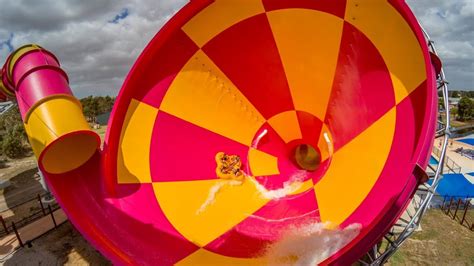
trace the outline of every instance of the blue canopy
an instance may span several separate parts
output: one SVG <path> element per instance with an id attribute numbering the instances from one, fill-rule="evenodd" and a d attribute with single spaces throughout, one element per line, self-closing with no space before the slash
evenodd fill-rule
<path id="1" fill-rule="evenodd" d="M 437 165 L 438 164 L 438 160 L 436 159 L 432 156 L 431 155 L 429 162 L 430 165 Z"/>
<path id="2" fill-rule="evenodd" d="M 472 146 L 474 146 L 474 138 L 467 138 L 463 139 L 460 139 L 456 141 L 462 142 L 468 144 Z"/>
<path id="3" fill-rule="evenodd" d="M 474 185 L 470 181 L 465 178 L 463 174 L 444 174 L 442 179 L 440 182 L 436 192 L 442 196 L 453 197 L 464 198 L 468 197 L 469 198 L 474 198 Z M 429 180 L 429 184 L 431 184 L 433 180 Z"/>

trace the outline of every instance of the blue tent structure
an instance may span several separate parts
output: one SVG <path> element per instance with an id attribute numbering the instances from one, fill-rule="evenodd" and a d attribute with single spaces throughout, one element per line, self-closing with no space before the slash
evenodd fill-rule
<path id="1" fill-rule="evenodd" d="M 472 146 L 474 146 L 474 138 L 467 138 L 463 139 L 460 139 L 456 141 L 462 142 L 468 144 Z"/>
<path id="2" fill-rule="evenodd" d="M 437 165 L 438 164 L 438 160 L 432 156 L 431 155 L 429 162 L 430 165 Z"/>
<path id="3" fill-rule="evenodd" d="M 458 198 L 474 198 L 474 185 L 470 181 L 465 178 L 463 174 L 444 174 L 441 180 L 437 189 L 437 194 L 444 197 L 449 197 L 449 198 L 453 197 Z M 431 184 L 431 180 L 428 182 Z M 474 174 L 473 172 L 469 175 Z"/>

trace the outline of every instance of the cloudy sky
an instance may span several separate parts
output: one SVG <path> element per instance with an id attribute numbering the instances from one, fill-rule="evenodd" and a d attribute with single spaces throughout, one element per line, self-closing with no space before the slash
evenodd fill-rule
<path id="1" fill-rule="evenodd" d="M 127 73 L 143 48 L 167 20 L 188 1 L 186 0 L 91 0 L 87 1 L 77 0 L 0 0 L 0 64 L 2 64 L 11 50 L 27 43 L 37 43 L 50 50 L 58 56 L 64 68 L 69 74 L 72 87 L 77 96 L 82 97 L 89 95 L 116 95 Z M 474 89 L 474 0 L 409 0 L 408 2 L 423 25 L 430 33 L 438 48 L 445 65 L 447 74 L 452 89 Z"/>

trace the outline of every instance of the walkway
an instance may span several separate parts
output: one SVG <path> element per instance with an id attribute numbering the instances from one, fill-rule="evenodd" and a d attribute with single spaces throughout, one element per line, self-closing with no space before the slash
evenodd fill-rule
<path id="1" fill-rule="evenodd" d="M 24 244 L 37 238 L 51 230 L 55 228 L 55 226 L 50 213 L 49 214 L 17 230 L 23 243 Z M 20 246 L 20 244 L 14 232 L 12 232 L 0 239 L 0 257 L 2 258 L 7 256 L 10 254 Z M 67 217 L 61 208 L 52 213 L 57 225 L 59 225 L 67 221 Z"/>
<path id="2" fill-rule="evenodd" d="M 461 168 L 461 173 L 464 174 L 472 172 L 474 172 L 474 160 L 472 160 L 460 154 L 455 152 L 455 150 L 461 147 L 465 149 L 473 149 L 473 146 L 460 142 L 453 140 L 448 146 L 446 155 L 449 157 L 458 164 Z M 439 147 L 440 142 L 444 139 L 443 138 L 439 138 L 435 140 L 435 148 Z M 464 175 L 472 182 L 470 183 L 474 183 L 474 178 Z"/>

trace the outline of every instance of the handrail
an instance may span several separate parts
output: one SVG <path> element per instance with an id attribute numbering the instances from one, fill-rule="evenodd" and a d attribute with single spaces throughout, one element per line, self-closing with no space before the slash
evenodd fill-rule
<path id="1" fill-rule="evenodd" d="M 39 201 L 38 205 L 42 207 L 43 203 L 40 199 L 44 196 L 51 195 L 49 193 L 45 193 L 41 194 L 38 194 L 34 197 L 23 202 L 10 207 L 7 209 L 0 211 L 0 220 L 5 221 L 2 223 L 3 227 L 3 231 L 0 227 L 0 237 L 1 237 L 11 232 L 13 222 L 18 229 L 23 227 L 47 215 L 47 214 L 43 208 L 35 212 L 31 213 L 31 212 L 20 219 L 15 221 L 8 221 L 9 226 L 6 223 L 8 219 L 7 218 L 3 218 L 2 214 L 6 212 L 11 212 L 9 211 L 15 212 L 14 209 L 25 205 L 30 203 L 34 201 Z M 61 207 L 55 202 L 50 204 L 47 206 L 52 206 L 53 212 Z"/>
<path id="2" fill-rule="evenodd" d="M 450 157 L 446 155 L 445 162 L 445 167 L 446 165 L 449 170 L 448 169 L 448 174 L 450 169 L 452 173 L 461 173 L 462 168 L 461 167 L 461 166 L 454 162 Z M 441 149 L 440 151 L 437 147 L 433 147 L 433 152 L 431 152 L 439 158 L 441 154 Z"/>
<path id="3" fill-rule="evenodd" d="M 32 198 L 16 204 L 12 206 L 8 206 L 8 208 L 1 210 L 0 209 L 0 214 L 10 211 L 12 209 L 19 207 L 28 203 L 32 201 L 36 201 L 37 199 L 38 194 L 34 194 L 36 195 Z M 41 197 L 43 197 L 49 194 L 50 193 L 46 192 L 38 195 Z"/>

